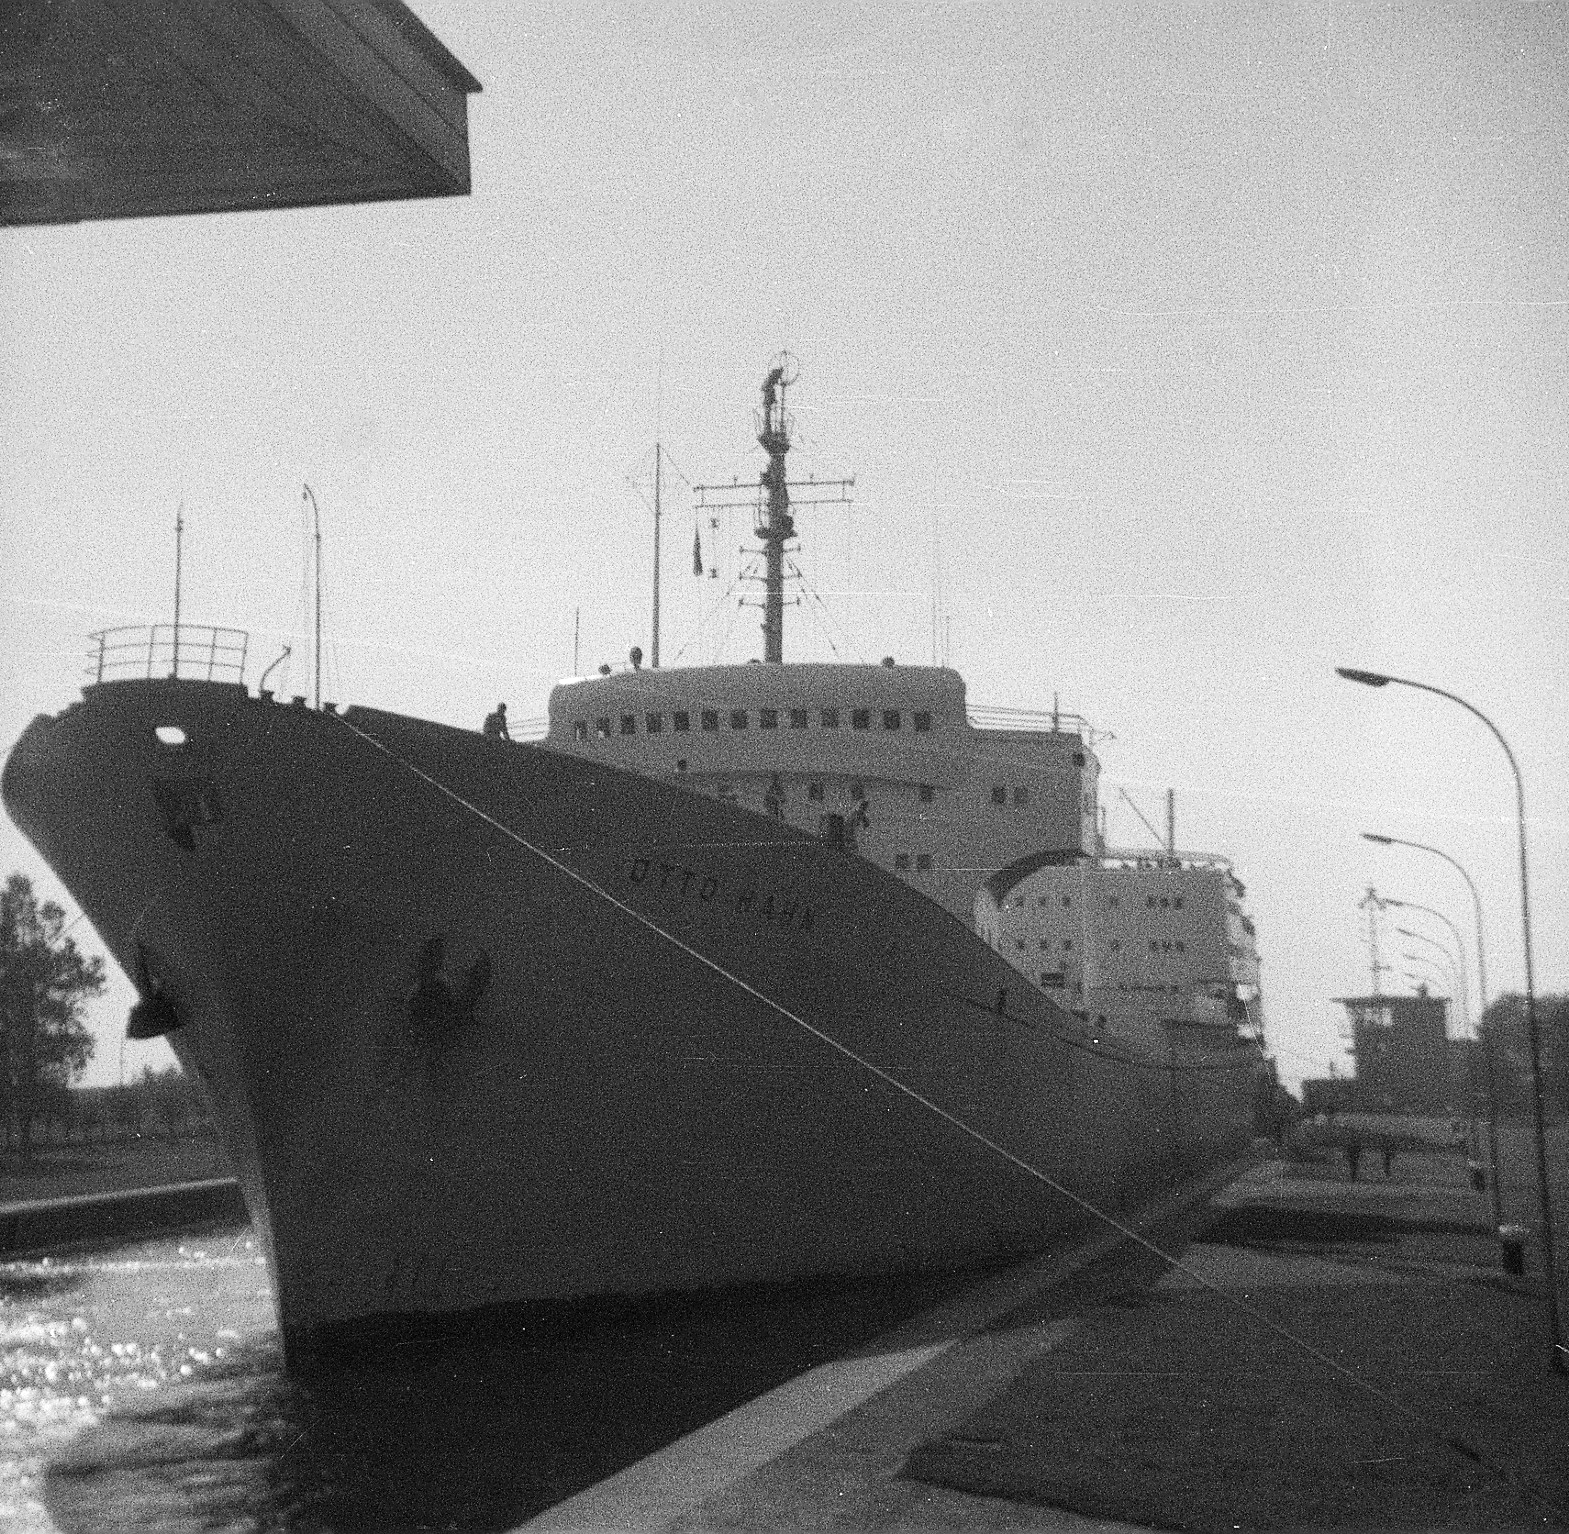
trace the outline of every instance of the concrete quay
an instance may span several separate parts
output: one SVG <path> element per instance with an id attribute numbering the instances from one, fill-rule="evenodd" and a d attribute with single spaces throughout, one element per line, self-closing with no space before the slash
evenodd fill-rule
<path id="1" fill-rule="evenodd" d="M 248 1217 L 237 1180 L 218 1178 L 134 1190 L 0 1204 L 0 1259 L 52 1252 L 85 1245 L 101 1245 L 178 1233 L 209 1224 L 247 1221 Z"/>
<path id="2" fill-rule="evenodd" d="M 1569 1381 L 1549 1369 L 1541 1278 L 1533 1245 L 1522 1278 L 1504 1273 L 1485 1195 L 1473 1189 L 1462 1158 L 1405 1150 L 1385 1177 L 1377 1166 L 1351 1182 L 1341 1159 L 1258 1161 L 1209 1200 L 1147 1212 L 1139 1228 L 1152 1247 L 1107 1238 L 1006 1270 L 851 1355 L 782 1386 L 537 1517 L 527 1528 L 710 1530 L 744 1528 L 1054 1529 L 1569 1528 Z"/>

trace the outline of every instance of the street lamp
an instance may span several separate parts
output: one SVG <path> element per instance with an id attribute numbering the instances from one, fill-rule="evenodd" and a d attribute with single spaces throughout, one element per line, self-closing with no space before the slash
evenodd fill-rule
<path id="1" fill-rule="evenodd" d="M 1362 832 L 1363 838 L 1378 845 L 1408 847 L 1438 856 L 1456 870 L 1465 882 L 1471 895 L 1475 922 L 1478 977 L 1478 1005 L 1475 1030 L 1484 1068 L 1484 1086 L 1488 1106 L 1489 1168 L 1492 1187 L 1492 1210 L 1495 1229 L 1503 1225 L 1497 1135 L 1497 1094 L 1491 1042 L 1481 1033 L 1488 1004 L 1483 917 L 1480 899 L 1475 883 L 1465 868 L 1446 852 L 1430 845 L 1370 832 Z"/>
<path id="2" fill-rule="evenodd" d="M 1393 683 L 1438 695 L 1460 706 L 1484 723 L 1504 751 L 1515 780 L 1521 911 L 1526 984 L 1527 1022 L 1533 1081 L 1534 1131 L 1542 1227 L 1541 1236 L 1546 1289 L 1551 1363 L 1556 1372 L 1569 1375 L 1569 1351 L 1563 1342 L 1558 1311 L 1553 1228 L 1545 1144 L 1545 1120 L 1538 1023 L 1535 1003 L 1523 782 L 1515 757 L 1505 737 L 1488 716 L 1460 696 L 1426 683 L 1358 669 L 1336 667 L 1339 676 L 1377 689 Z"/>
<path id="3" fill-rule="evenodd" d="M 1453 961 L 1443 946 L 1419 933 L 1409 929 L 1397 929 L 1400 935 L 1429 943 L 1435 948 L 1442 965 L 1442 976 L 1450 991 L 1451 998 L 1458 994 L 1464 996 L 1464 981 L 1457 971 Z M 1408 952 L 1402 956 L 1408 961 L 1422 964 L 1437 972 L 1437 967 L 1429 956 L 1420 952 Z"/>
<path id="4" fill-rule="evenodd" d="M 1426 934 L 1413 929 L 1397 928 L 1397 933 L 1432 946 L 1446 960 L 1446 966 L 1457 983 L 1463 1012 L 1468 1026 L 1470 1022 L 1469 983 L 1462 947 L 1454 955 L 1449 948 Z M 1386 904 L 1424 911 L 1449 925 L 1458 942 L 1458 934 L 1450 923 L 1440 913 L 1414 903 L 1386 900 Z M 1458 955 L 1458 970 L 1454 961 Z"/>

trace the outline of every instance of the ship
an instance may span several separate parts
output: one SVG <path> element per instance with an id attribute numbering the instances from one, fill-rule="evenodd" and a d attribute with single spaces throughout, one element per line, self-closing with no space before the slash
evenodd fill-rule
<path id="1" fill-rule="evenodd" d="M 949 666 L 784 661 L 784 554 L 794 538 L 785 397 L 793 375 L 772 368 L 753 424 L 766 461 L 754 490 L 765 579 L 762 658 L 735 665 L 606 667 L 555 686 L 543 738 L 525 742 L 366 706 L 287 700 L 245 682 L 247 637 L 236 630 L 157 626 L 97 633 L 80 699 L 31 723 L 4 763 L 3 802 L 138 987 L 131 1035 L 165 1037 L 206 1096 L 267 1261 L 287 1362 L 303 1368 L 343 1341 L 685 1291 L 966 1268 L 1036 1251 L 1063 1229 L 1211 1173 L 1247 1145 L 1264 1059 L 1247 1000 L 1224 968 L 1156 1005 L 1045 963 L 1020 899 L 1062 899 L 1052 881 L 1112 878 L 1100 830 L 1094 732 L 1077 716 L 978 710 Z M 1139 981 L 1155 995 L 1171 909 L 1151 884 Z M 1171 866 L 1119 872 L 1126 886 L 1190 877 Z"/>

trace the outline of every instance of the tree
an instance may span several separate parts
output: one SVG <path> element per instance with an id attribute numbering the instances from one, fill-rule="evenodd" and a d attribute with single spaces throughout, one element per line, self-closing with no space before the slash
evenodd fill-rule
<path id="1" fill-rule="evenodd" d="M 1484 1013 L 1479 1031 L 1492 1056 L 1495 1089 L 1501 1112 L 1528 1112 L 1532 1101 L 1531 1055 L 1524 994 L 1506 993 L 1492 1002 Z M 1544 1099 L 1548 1112 L 1569 1110 L 1569 995 L 1548 995 L 1535 998 Z"/>
<path id="2" fill-rule="evenodd" d="M 52 902 L 39 902 L 26 875 L 12 873 L 0 894 L 0 1126 L 9 1142 L 13 1135 L 25 1162 L 30 1151 L 33 1120 L 41 1088 L 63 1087 L 86 1067 L 95 1044 L 84 1020 L 85 1001 L 105 989 L 103 959 L 84 956 L 65 932 L 64 911 Z"/>

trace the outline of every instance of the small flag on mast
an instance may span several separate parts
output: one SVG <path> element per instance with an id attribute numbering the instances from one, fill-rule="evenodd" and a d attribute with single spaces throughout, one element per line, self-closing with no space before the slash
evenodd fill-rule
<path id="1" fill-rule="evenodd" d="M 701 577 L 703 573 L 703 567 L 700 532 L 695 526 L 694 531 L 693 556 L 693 575 Z"/>

